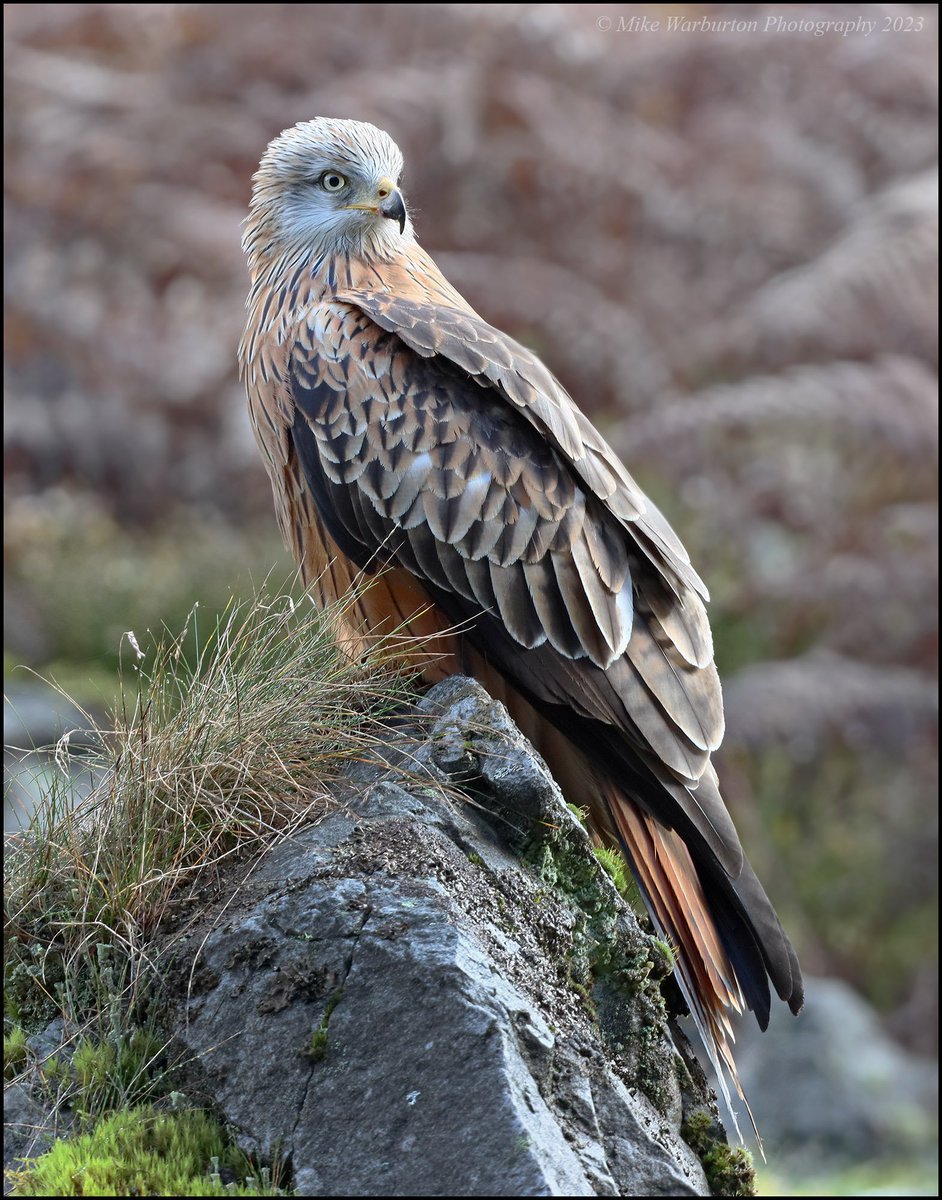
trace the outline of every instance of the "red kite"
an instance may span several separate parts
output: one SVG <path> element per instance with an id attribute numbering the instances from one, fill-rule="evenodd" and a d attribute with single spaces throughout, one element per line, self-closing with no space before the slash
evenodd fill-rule
<path id="1" fill-rule="evenodd" d="M 536 356 L 476 314 L 417 243 L 399 184 L 403 155 L 387 134 L 369 124 L 318 118 L 286 131 L 269 145 L 256 175 L 244 242 L 250 269 L 249 317 L 239 353 L 255 431 L 272 484 L 282 534 L 323 601 L 344 597 L 365 572 L 376 582 L 356 591 L 344 635 L 355 641 L 402 630 L 424 640 L 421 667 L 430 682 L 457 671 L 474 675 L 509 711 L 543 755 L 570 802 L 588 809 L 594 837 L 625 852 L 655 923 L 678 949 L 677 977 L 721 1082 L 725 1067 L 742 1097 L 732 1054 L 729 1014 L 747 1005 L 765 1029 L 770 1013 L 770 984 L 796 1014 L 802 1005 L 802 983 L 796 955 L 744 854 L 709 760 L 724 735 L 722 699 L 704 603 L 708 594 L 675 533 L 565 390 Z"/>

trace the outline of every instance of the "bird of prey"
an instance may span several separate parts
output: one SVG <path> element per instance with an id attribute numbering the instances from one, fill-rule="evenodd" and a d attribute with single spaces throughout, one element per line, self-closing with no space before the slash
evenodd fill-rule
<path id="1" fill-rule="evenodd" d="M 394 630 L 414 637 L 415 663 L 429 682 L 457 672 L 472 674 L 503 703 L 546 760 L 569 801 L 589 811 L 592 835 L 626 854 L 653 921 L 678 950 L 676 975 L 725 1093 L 724 1068 L 744 1101 L 732 1054 L 731 1013 L 748 1006 L 765 1029 L 770 1015 L 770 984 L 796 1014 L 802 1005 L 802 983 L 796 955 L 743 850 L 718 788 L 710 757 L 724 735 L 722 700 L 705 607 L 707 592 L 676 534 L 562 386 L 535 355 L 483 319 L 449 283 L 417 241 L 400 185 L 403 156 L 388 134 L 367 123 L 318 117 L 283 132 L 268 146 L 256 175 L 243 243 L 251 275 L 247 326 L 238 352 L 257 440 L 270 476 L 282 535 L 323 603 L 352 593 L 343 636 L 358 652 Z"/>

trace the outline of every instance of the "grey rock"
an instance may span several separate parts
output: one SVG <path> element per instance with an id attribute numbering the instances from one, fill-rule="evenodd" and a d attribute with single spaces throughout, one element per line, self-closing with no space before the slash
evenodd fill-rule
<path id="1" fill-rule="evenodd" d="M 74 1118 L 68 1107 L 54 1100 L 43 1074 L 43 1068 L 47 1060 L 54 1055 L 70 1060 L 75 1046 L 66 1039 L 64 1021 L 57 1017 L 43 1029 L 27 1038 L 28 1055 L 15 1081 L 4 1086 L 4 1195 L 11 1191 L 15 1183 L 14 1173 L 30 1160 L 46 1152 L 58 1137 L 69 1136 Z"/>
<path id="2" fill-rule="evenodd" d="M 190 980 L 177 1036 L 200 1067 L 189 1095 L 202 1089 L 234 1126 L 245 1149 L 267 1157 L 277 1150 L 291 1159 L 296 1187 L 303 1195 L 709 1195 L 701 1164 L 679 1136 L 683 1112 L 680 1081 L 692 1082 L 660 1016 L 645 1007 L 642 971 L 638 999 L 620 997 L 637 1022 L 660 1023 L 641 1077 L 639 1052 L 605 1043 L 585 987 L 574 985 L 597 928 L 575 900 L 520 858 L 519 849 L 551 836 L 594 888 L 595 903 L 627 960 L 645 962 L 648 941 L 595 861 L 584 830 L 566 807 L 545 766 L 497 703 L 471 681 L 453 678 L 427 694 L 413 728 L 396 732 L 408 774 L 396 767 L 359 770 L 341 809 L 270 853 L 251 886 L 226 909 L 225 923 L 193 938 L 202 948 L 191 976 L 189 959 L 179 963 L 180 979 Z"/>
<path id="3" fill-rule="evenodd" d="M 4 1088 L 4 1194 L 11 1190 L 13 1182 L 9 1176 L 31 1158 L 38 1156 L 50 1148 L 57 1133 L 54 1119 L 24 1083 L 14 1083 Z"/>
<path id="4" fill-rule="evenodd" d="M 65 1031 L 65 1023 L 62 1017 L 56 1017 L 44 1029 L 30 1036 L 27 1040 L 29 1048 L 36 1062 L 41 1064 L 54 1055 L 63 1055 L 71 1061 L 72 1044 Z"/>
<path id="5" fill-rule="evenodd" d="M 864 1159 L 902 1160 L 920 1152 L 933 1153 L 937 1144 L 938 1066 L 908 1053 L 884 1034 L 877 1013 L 850 987 L 836 979 L 806 978 L 806 1003 L 798 1021 L 774 1020 L 764 1037 L 744 1023 L 737 1031 L 737 1058 L 741 1076 L 770 1158 L 801 1157 L 806 1164 L 810 1160 L 854 1163 Z"/>

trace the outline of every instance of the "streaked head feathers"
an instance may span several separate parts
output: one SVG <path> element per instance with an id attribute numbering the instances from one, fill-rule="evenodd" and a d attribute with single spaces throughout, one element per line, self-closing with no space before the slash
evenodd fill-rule
<path id="1" fill-rule="evenodd" d="M 250 258 L 276 257 L 308 248 L 313 255 L 362 252 L 382 258 L 391 256 L 414 236 L 406 213 L 380 211 L 380 205 L 398 186 L 403 168 L 403 155 L 388 133 L 368 123 L 344 119 L 319 117 L 285 130 L 270 143 L 253 178 L 253 192 L 243 245 Z M 396 214 L 396 221 L 384 219 Z"/>

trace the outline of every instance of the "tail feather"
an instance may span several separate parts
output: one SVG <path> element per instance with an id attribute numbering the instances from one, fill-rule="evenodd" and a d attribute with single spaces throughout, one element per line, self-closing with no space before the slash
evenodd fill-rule
<path id="1" fill-rule="evenodd" d="M 728 938 L 724 938 L 714 919 L 703 885 L 686 845 L 675 832 L 661 825 L 626 797 L 610 781 L 602 780 L 600 788 L 620 840 L 633 869 L 656 928 L 678 948 L 676 976 L 705 1049 L 711 1061 L 738 1138 L 742 1136 L 729 1088 L 730 1082 L 747 1113 L 761 1151 L 761 1140 L 736 1069 L 731 1014 L 742 1012 L 747 1002 L 741 981 L 743 969 L 750 965 L 736 952 L 732 958 L 727 950 Z"/>

